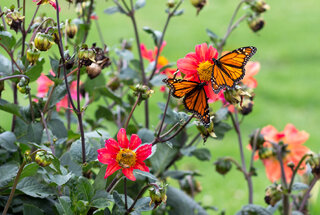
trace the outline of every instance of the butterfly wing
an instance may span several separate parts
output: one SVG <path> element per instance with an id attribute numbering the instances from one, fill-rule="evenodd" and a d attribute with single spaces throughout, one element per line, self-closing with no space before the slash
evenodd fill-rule
<path id="1" fill-rule="evenodd" d="M 172 90 L 172 96 L 176 97 L 177 98 L 181 98 L 185 96 L 185 95 L 193 90 L 197 87 L 199 83 L 191 81 L 180 79 L 168 78 L 170 79 L 164 79 L 163 82 L 165 82 Z"/>
<path id="2" fill-rule="evenodd" d="M 213 68 L 212 79 L 211 79 L 214 91 L 217 93 L 224 87 L 233 88 L 237 82 L 243 78 L 245 74 L 245 68 L 244 68 L 246 64 L 252 56 L 256 53 L 257 49 L 251 46 L 249 47 L 244 47 L 240 48 L 228 53 L 217 60 L 213 59 L 215 63 Z"/>
<path id="3" fill-rule="evenodd" d="M 198 83 L 198 85 L 195 89 L 191 91 L 184 97 L 183 102 L 186 109 L 190 112 L 196 114 L 196 115 L 204 125 L 204 126 L 208 127 L 210 124 L 210 119 L 208 101 L 204 88 L 204 84 L 203 86 L 202 83 Z"/>

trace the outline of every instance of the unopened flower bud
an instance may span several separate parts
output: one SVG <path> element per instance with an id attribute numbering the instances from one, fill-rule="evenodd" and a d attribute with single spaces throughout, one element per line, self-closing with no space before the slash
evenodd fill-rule
<path id="1" fill-rule="evenodd" d="M 202 191 L 202 187 L 199 181 L 198 181 L 192 176 L 191 175 L 187 175 L 181 180 L 179 182 L 182 190 L 186 192 L 188 195 L 193 196 L 198 193 Z"/>
<path id="2" fill-rule="evenodd" d="M 287 163 L 287 166 L 292 169 L 295 167 L 295 164 L 291 161 Z"/>
<path id="3" fill-rule="evenodd" d="M 113 91 L 114 91 L 119 88 L 120 84 L 120 81 L 118 77 L 116 76 L 112 78 L 108 81 L 107 86 Z"/>
<path id="4" fill-rule="evenodd" d="M 264 147 L 263 146 L 263 145 L 265 141 L 264 137 L 260 132 L 257 136 L 255 148 L 255 150 L 259 150 Z M 249 142 L 252 149 L 253 147 L 255 136 L 255 131 L 254 133 L 250 135 L 250 142 Z"/>
<path id="5" fill-rule="evenodd" d="M 24 154 L 25 160 L 28 162 L 32 162 L 32 158 L 30 154 L 31 152 L 31 150 L 26 150 Z"/>
<path id="6" fill-rule="evenodd" d="M 23 94 L 28 94 L 30 91 L 31 90 L 29 86 L 28 87 L 28 82 L 23 76 L 18 83 L 17 82 L 17 86 L 16 84 L 17 88 L 19 91 L 20 92 Z"/>
<path id="7" fill-rule="evenodd" d="M 255 2 L 254 0 L 252 4 L 251 2 L 251 8 L 254 12 L 261 13 L 262 13 L 270 9 L 270 6 L 263 0 L 255 0 Z"/>
<path id="8" fill-rule="evenodd" d="M 202 123 L 198 121 L 196 125 L 197 128 L 200 133 L 202 138 L 205 143 L 207 139 L 210 135 L 212 138 L 216 138 L 217 137 L 215 133 L 214 132 L 214 125 L 213 121 L 214 117 L 213 115 L 211 118 L 210 116 L 210 122 L 211 122 L 209 126 L 210 127 L 205 127 Z"/>
<path id="9" fill-rule="evenodd" d="M 153 186 L 153 187 L 149 189 L 149 193 L 151 200 L 149 204 L 150 206 L 153 202 L 155 205 L 153 209 L 156 209 L 162 202 L 165 203 L 166 203 L 167 198 L 166 193 L 166 186 L 168 185 L 159 185 L 158 183 L 158 186 Z"/>
<path id="10" fill-rule="evenodd" d="M 149 98 L 154 92 L 154 91 L 147 86 L 145 85 L 138 84 L 133 88 L 134 92 L 134 95 L 137 96 L 141 95 L 141 100 L 144 100 Z"/>
<path id="11" fill-rule="evenodd" d="M 167 3 L 168 8 L 173 8 L 176 4 L 176 0 L 168 0 Z"/>
<path id="12" fill-rule="evenodd" d="M 21 15 L 21 13 L 12 6 L 10 9 L 8 9 L 4 8 L 4 10 L 5 20 L 8 25 L 9 27 L 10 25 L 10 29 L 12 29 L 16 32 L 18 32 L 18 30 L 21 30 L 21 24 L 25 17 Z"/>
<path id="13" fill-rule="evenodd" d="M 203 8 L 206 4 L 207 2 L 207 0 L 190 0 L 191 4 L 197 9 L 197 16 L 199 13 Z"/>
<path id="14" fill-rule="evenodd" d="M 76 24 L 72 23 L 69 22 L 71 21 L 67 21 L 66 28 L 66 32 L 68 37 L 72 39 L 76 34 L 78 30 L 78 28 Z"/>
<path id="15" fill-rule="evenodd" d="M 312 170 L 312 172 L 316 178 L 317 177 L 320 178 L 320 156 L 318 155 L 313 155 L 305 162 L 308 164 L 309 164 Z"/>
<path id="16" fill-rule="evenodd" d="M 44 33 L 38 32 L 36 35 L 35 40 L 34 38 L 34 43 L 35 47 L 41 51 L 46 51 L 51 48 L 51 47 L 54 43 L 53 41 L 53 37 L 51 35 Z"/>
<path id="17" fill-rule="evenodd" d="M 264 19 L 261 17 L 253 17 L 255 18 L 251 18 L 248 20 L 248 24 L 252 31 L 255 32 L 259 31 L 264 27 L 265 23 Z"/>
<path id="18" fill-rule="evenodd" d="M 265 194 L 265 198 L 264 198 L 266 203 L 272 206 L 276 206 L 275 205 L 279 200 L 281 200 L 282 196 L 282 187 L 281 185 L 273 184 L 266 188 Z"/>
<path id="19" fill-rule="evenodd" d="M 214 164 L 216 167 L 216 171 L 222 175 L 224 175 L 230 171 L 232 167 L 231 161 L 225 158 L 219 158 Z"/>
<path id="20" fill-rule="evenodd" d="M 89 66 L 86 67 L 86 71 L 90 79 L 94 79 L 96 77 L 100 74 L 102 69 L 98 64 L 94 62 L 95 63 L 93 63 Z"/>
<path id="21" fill-rule="evenodd" d="M 27 51 L 27 56 L 26 54 L 27 59 L 31 65 L 37 64 L 36 63 L 38 60 L 40 56 L 40 51 L 36 48 L 33 47 L 33 44 L 31 49 L 30 47 Z"/>
<path id="22" fill-rule="evenodd" d="M 46 151 L 40 151 L 36 153 L 35 158 L 35 162 L 39 165 L 43 167 L 45 167 L 51 164 L 53 159 L 53 156 Z"/>

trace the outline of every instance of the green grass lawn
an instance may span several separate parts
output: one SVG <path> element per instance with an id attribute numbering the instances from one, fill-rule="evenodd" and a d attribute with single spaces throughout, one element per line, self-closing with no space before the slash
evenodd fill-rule
<path id="1" fill-rule="evenodd" d="M 253 60 L 261 62 L 261 71 L 256 77 L 259 83 L 256 91 L 255 104 L 253 113 L 246 117 L 241 128 L 243 135 L 244 142 L 248 143 L 248 135 L 256 128 L 271 124 L 281 131 L 287 123 L 292 123 L 300 130 L 305 130 L 310 134 L 310 138 L 305 145 L 315 152 L 320 153 L 320 135 L 319 131 L 320 109 L 320 95 L 316 88 L 320 82 L 320 75 L 319 64 L 320 60 L 319 23 L 320 17 L 319 13 L 320 1 L 316 0 L 300 1 L 283 1 L 271 0 L 266 2 L 272 7 L 264 16 L 266 23 L 265 28 L 258 33 L 252 33 L 245 22 L 231 36 L 227 42 L 226 49 L 231 50 L 243 46 L 253 45 L 259 49 Z M 213 205 L 221 209 L 225 209 L 227 214 L 235 214 L 247 201 L 247 185 L 240 172 L 234 171 L 224 177 L 217 174 L 212 164 L 215 159 L 222 156 L 232 156 L 240 160 L 235 132 L 230 131 L 223 141 L 209 140 L 203 147 L 210 149 L 213 157 L 211 162 L 200 162 L 193 158 L 187 158 L 179 161 L 179 166 L 184 169 L 198 169 L 203 177 L 198 178 L 202 185 L 204 191 L 195 198 L 203 201 L 205 205 Z M 195 45 L 209 40 L 204 29 L 208 28 L 222 37 L 238 1 L 234 0 L 214 1 L 209 0 L 209 3 L 198 16 L 195 15 L 196 11 L 186 0 L 181 7 L 185 9 L 185 14 L 174 18 L 169 25 L 166 36 L 167 45 L 163 51 L 163 55 L 173 62 L 193 51 Z M 106 1 L 99 0 L 96 8 L 105 41 L 110 47 L 115 47 L 118 43 L 120 38 L 134 38 L 133 31 L 129 18 L 119 14 L 109 15 L 103 13 L 104 9 L 113 5 L 112 1 Z M 154 29 L 162 30 L 165 20 L 165 0 L 147 0 L 147 5 L 136 13 L 142 42 L 150 48 L 154 46 L 151 37 L 141 30 L 142 26 L 148 26 Z M 254 188 L 254 203 L 266 206 L 263 200 L 265 187 L 270 184 L 264 173 L 264 168 L 261 162 L 257 160 L 258 177 L 253 178 Z M 151 99 L 151 109 L 158 114 L 153 114 L 151 119 L 152 125 L 156 125 L 160 111 L 156 104 L 159 100 L 164 101 L 161 95 L 157 89 L 155 94 Z M 63 2 L 61 12 L 63 20 L 74 17 L 67 4 Z M 2 120 L 0 125 L 8 130 L 11 125 L 11 116 L 1 112 Z M 320 214 L 320 197 L 313 202 L 313 210 L 310 214 Z M 40 8 L 41 12 L 46 12 L 48 16 L 54 16 L 54 9 L 47 5 Z M 94 28 L 90 33 L 88 43 L 100 41 Z M 7 84 L 4 99 L 11 101 L 12 94 Z M 32 14 L 35 8 L 34 4 L 29 2 L 27 6 L 28 14 Z M 12 0 L 1 0 L 1 7 L 11 5 Z M 143 109 L 142 104 L 134 115 L 143 115 Z M 89 107 L 86 114 L 93 115 L 94 107 Z M 247 163 L 251 153 L 246 149 Z M 35 83 L 32 87 L 32 93 L 36 93 Z M 49 70 L 48 62 L 45 67 L 45 71 Z M 20 102 L 24 99 L 20 96 Z"/>

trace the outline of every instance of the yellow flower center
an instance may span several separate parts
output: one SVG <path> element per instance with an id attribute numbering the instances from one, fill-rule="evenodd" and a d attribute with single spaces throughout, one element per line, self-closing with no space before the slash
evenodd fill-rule
<path id="1" fill-rule="evenodd" d="M 204 61 L 206 62 L 201 62 L 198 67 L 197 69 L 200 81 L 210 81 L 211 79 L 212 70 L 213 66 L 213 65 L 214 64 L 209 61 Z"/>
<path id="2" fill-rule="evenodd" d="M 163 56 L 159 56 L 158 61 L 158 65 L 164 66 L 168 64 L 170 62 Z"/>
<path id="3" fill-rule="evenodd" d="M 117 163 L 123 168 L 129 168 L 134 166 L 136 161 L 136 153 L 133 151 L 129 149 L 121 149 L 117 155 L 116 158 Z"/>

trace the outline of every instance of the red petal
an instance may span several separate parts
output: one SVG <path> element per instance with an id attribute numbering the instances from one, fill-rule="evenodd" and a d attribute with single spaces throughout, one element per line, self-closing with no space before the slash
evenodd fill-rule
<path id="1" fill-rule="evenodd" d="M 133 173 L 133 168 L 132 167 L 130 168 L 126 168 L 122 169 L 123 174 L 130 180 L 133 181 L 137 180 L 136 179 Z"/>
<path id="2" fill-rule="evenodd" d="M 115 162 L 110 164 L 107 166 L 106 172 L 104 177 L 105 179 L 116 171 L 122 168 Z"/>
<path id="3" fill-rule="evenodd" d="M 116 155 L 110 154 L 106 148 L 101 148 L 103 149 L 99 149 L 97 150 L 98 154 L 98 159 L 101 163 L 106 164 L 108 164 L 113 163 Z"/>
<path id="4" fill-rule="evenodd" d="M 294 144 L 299 145 L 297 144 L 302 144 L 309 138 L 309 134 L 308 133 L 304 131 L 300 131 L 296 129 L 294 125 L 290 124 L 287 124 L 283 132 L 284 132 L 285 136 L 284 142 L 290 144 Z"/>
<path id="5" fill-rule="evenodd" d="M 136 153 L 137 157 L 137 160 L 142 161 L 144 161 L 147 157 L 151 155 L 152 151 L 152 144 L 146 144 L 141 146 L 137 149 Z"/>
<path id="6" fill-rule="evenodd" d="M 178 60 L 177 62 L 177 66 L 180 71 L 181 72 L 185 74 L 192 74 L 197 73 L 197 70 L 199 62 L 194 58 L 189 57 L 185 56 L 187 57 Z M 191 52 L 190 55 L 192 54 Z"/>
<path id="7" fill-rule="evenodd" d="M 263 161 L 264 167 L 265 165 L 266 174 L 269 180 L 273 183 L 275 181 L 280 179 L 281 177 L 281 171 L 279 162 L 275 158 L 272 158 L 268 159 L 264 159 Z"/>
<path id="8" fill-rule="evenodd" d="M 117 154 L 120 150 L 118 142 L 111 138 L 105 141 L 105 147 L 106 147 L 108 152 L 112 154 Z"/>
<path id="9" fill-rule="evenodd" d="M 206 60 L 206 54 L 208 50 L 207 44 L 205 43 L 203 43 L 199 45 L 196 45 L 195 50 L 195 52 L 200 62 L 202 62 L 208 60 L 207 58 Z"/>
<path id="10" fill-rule="evenodd" d="M 137 161 L 134 167 L 134 169 L 138 169 L 142 171 L 149 172 L 149 170 L 148 166 L 145 166 L 147 165 L 143 162 Z"/>
<path id="11" fill-rule="evenodd" d="M 121 128 L 118 133 L 117 135 L 117 139 L 119 144 L 121 148 L 128 148 L 129 144 L 128 138 L 127 138 L 125 129 L 123 128 Z"/>
<path id="12" fill-rule="evenodd" d="M 139 135 L 133 134 L 132 135 L 130 140 L 129 149 L 134 150 L 142 143 L 141 139 L 137 136 Z"/>

